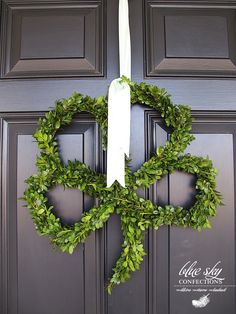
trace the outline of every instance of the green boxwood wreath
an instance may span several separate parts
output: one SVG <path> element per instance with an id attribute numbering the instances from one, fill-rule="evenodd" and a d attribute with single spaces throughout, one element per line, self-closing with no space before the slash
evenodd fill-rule
<path id="1" fill-rule="evenodd" d="M 165 90 L 144 83 L 138 84 L 131 82 L 123 77 L 129 83 L 131 90 L 131 101 L 133 105 L 142 104 L 159 111 L 167 126 L 172 130 L 171 137 L 164 146 L 159 147 L 153 156 L 140 167 L 136 172 L 132 173 L 129 167 L 129 160 L 126 160 L 126 187 L 124 188 L 116 182 L 109 188 L 106 187 L 106 176 L 92 170 L 85 164 L 77 160 L 71 161 L 64 165 L 60 157 L 56 135 L 61 126 L 70 124 L 75 114 L 86 111 L 94 116 L 103 133 L 104 147 L 106 147 L 107 129 L 107 98 L 100 97 L 96 99 L 76 93 L 67 99 L 58 100 L 55 105 L 55 109 L 46 113 L 44 118 L 40 119 L 40 127 L 34 135 L 41 152 L 36 161 L 38 173 L 30 177 L 26 181 L 28 186 L 24 193 L 24 197 L 39 234 L 48 236 L 53 244 L 57 246 L 63 251 L 72 254 L 78 243 L 84 242 L 91 232 L 102 228 L 114 211 L 120 215 L 124 240 L 121 254 L 113 270 L 113 274 L 108 284 L 108 290 L 110 294 L 114 285 L 119 284 L 128 280 L 132 272 L 138 270 L 145 254 L 142 242 L 145 231 L 152 227 L 157 229 L 162 225 L 173 225 L 201 230 L 210 227 L 208 217 L 215 216 L 217 207 L 221 202 L 221 195 L 216 190 L 216 170 L 208 158 L 186 155 L 181 154 L 194 138 L 190 133 L 192 125 L 190 107 L 182 105 L 174 105 Z M 164 175 L 172 173 L 177 170 L 196 175 L 196 201 L 190 209 L 168 205 L 162 207 L 140 197 L 135 191 L 139 188 L 148 188 Z M 99 205 L 83 213 L 80 221 L 72 225 L 65 225 L 53 212 L 53 206 L 48 205 L 47 192 L 56 185 L 62 185 L 66 188 L 76 188 L 99 200 Z"/>

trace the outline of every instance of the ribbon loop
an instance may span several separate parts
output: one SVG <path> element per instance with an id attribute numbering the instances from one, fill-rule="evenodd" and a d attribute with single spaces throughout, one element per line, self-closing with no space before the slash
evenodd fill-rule
<path id="1" fill-rule="evenodd" d="M 108 97 L 108 136 L 107 159 L 107 187 L 110 187 L 116 179 L 125 188 L 125 154 L 129 157 L 130 135 L 130 119 L 131 115 L 130 92 L 130 88 L 127 82 L 125 82 L 120 78 L 119 78 L 112 81 L 109 88 Z M 119 51 L 120 77 L 125 76 L 131 79 L 131 47 L 130 40 L 129 15 L 128 0 L 119 0 Z"/>
<path id="2" fill-rule="evenodd" d="M 120 0 L 119 3 L 119 55 L 120 73 L 120 77 L 125 76 L 130 79 L 131 79 L 131 47 L 130 36 L 129 17 L 129 13 L 128 0 Z"/>

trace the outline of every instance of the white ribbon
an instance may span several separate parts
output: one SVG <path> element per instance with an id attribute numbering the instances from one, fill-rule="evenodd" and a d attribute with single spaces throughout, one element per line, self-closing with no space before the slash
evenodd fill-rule
<path id="1" fill-rule="evenodd" d="M 131 114 L 130 95 L 130 89 L 129 84 L 123 81 L 119 78 L 112 81 L 108 93 L 108 136 L 107 159 L 107 187 L 110 187 L 116 179 L 125 188 L 125 154 L 129 157 L 130 135 L 130 118 Z M 129 15 L 128 0 L 119 0 L 119 49 L 120 71 L 120 77 L 124 76 L 131 79 L 131 49 L 130 40 Z"/>

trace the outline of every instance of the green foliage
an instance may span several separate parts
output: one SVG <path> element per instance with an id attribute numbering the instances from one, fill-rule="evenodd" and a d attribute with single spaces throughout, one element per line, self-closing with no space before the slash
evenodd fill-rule
<path id="1" fill-rule="evenodd" d="M 217 207 L 221 202 L 221 195 L 216 190 L 216 170 L 209 159 L 205 158 L 181 154 L 194 138 L 190 133 L 192 125 L 190 108 L 182 105 L 174 105 L 164 89 L 142 83 L 138 85 L 123 77 L 122 79 L 129 83 L 131 90 L 131 98 L 132 104 L 143 104 L 160 112 L 166 124 L 172 131 L 171 137 L 164 146 L 160 146 L 152 157 L 141 166 L 136 172 L 132 173 L 129 167 L 129 160 L 126 161 L 126 187 L 124 188 L 116 182 L 110 188 L 106 188 L 106 178 L 104 174 L 98 174 L 83 163 L 76 160 L 63 164 L 59 153 L 56 135 L 61 126 L 70 124 L 75 114 L 84 111 L 91 113 L 99 124 L 102 131 L 104 148 L 106 147 L 107 131 L 107 98 L 100 97 L 96 99 L 76 93 L 67 99 L 58 100 L 55 105 L 55 109 L 46 113 L 44 118 L 40 120 L 40 127 L 34 135 L 41 152 L 36 161 L 38 172 L 26 180 L 28 186 L 23 195 L 39 234 L 48 236 L 53 244 L 59 247 L 62 251 L 72 254 L 78 243 L 85 241 L 91 232 L 103 227 L 115 210 L 121 217 L 121 223 L 124 239 L 121 255 L 116 264 L 111 278 L 108 284 L 108 290 L 110 294 L 113 286 L 127 281 L 133 272 L 138 270 L 145 254 L 142 242 L 145 231 L 152 227 L 157 229 L 162 225 L 173 225 L 192 228 L 199 230 L 210 227 L 209 217 L 215 216 Z M 148 188 L 163 176 L 178 170 L 196 175 L 197 194 L 195 204 L 189 209 L 167 205 L 162 207 L 142 198 L 137 195 L 136 191 L 139 187 Z M 47 192 L 55 185 L 62 185 L 66 188 L 76 188 L 99 200 L 99 206 L 91 208 L 83 214 L 80 221 L 71 226 L 62 224 L 60 219 L 53 214 L 53 206 L 48 205 Z"/>

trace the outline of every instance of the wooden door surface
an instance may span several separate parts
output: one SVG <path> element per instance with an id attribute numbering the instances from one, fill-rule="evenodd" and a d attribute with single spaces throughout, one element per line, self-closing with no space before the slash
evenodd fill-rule
<path id="1" fill-rule="evenodd" d="M 28 212 L 20 198 L 25 190 L 24 180 L 36 171 L 35 160 L 38 150 L 32 135 L 36 131 L 38 119 L 51 107 L 56 99 L 70 96 L 74 90 L 95 97 L 106 94 L 109 82 L 119 76 L 118 55 L 118 31 L 117 26 L 118 0 L 1 0 L 0 117 L 1 161 L 0 256 L 0 314 L 185 314 L 203 312 L 210 314 L 235 314 L 235 195 L 236 79 L 236 1 L 197 0 L 191 1 L 129 0 L 132 49 L 132 79 L 137 82 L 144 82 L 166 88 L 176 103 L 190 104 L 194 118 L 193 129 L 196 139 L 186 151 L 195 155 L 210 157 L 219 171 L 217 182 L 224 199 L 224 206 L 219 207 L 217 217 L 212 220 L 212 229 L 197 232 L 189 229 L 162 226 L 157 232 L 152 230 L 146 235 L 145 246 L 147 254 L 140 271 L 135 273 L 129 282 L 114 288 L 112 295 L 108 296 L 104 288 L 119 255 L 122 238 L 118 216 L 114 214 L 104 229 L 91 235 L 72 255 L 53 250 L 47 238 L 38 236 Z M 102 151 L 99 128 L 91 115 L 84 113 L 76 116 L 71 126 L 62 129 L 57 136 L 63 161 L 79 159 L 98 171 L 105 171 L 105 155 Z M 145 107 L 138 105 L 132 108 L 131 150 L 132 170 L 137 169 L 171 135 L 158 113 Z M 194 202 L 195 193 L 193 176 L 178 172 L 163 178 L 149 189 L 138 193 L 156 203 L 188 206 Z M 50 201 L 55 207 L 55 212 L 66 223 L 73 223 L 79 219 L 82 212 L 88 209 L 97 201 L 76 190 L 64 190 L 59 185 L 48 193 Z M 206 294 L 210 294 L 210 303 L 203 309 L 193 307 L 191 302 Z M 197 278 L 193 278 L 190 271 L 194 268 L 201 268 L 201 273 Z M 192 279 L 207 280 L 197 282 Z"/>

